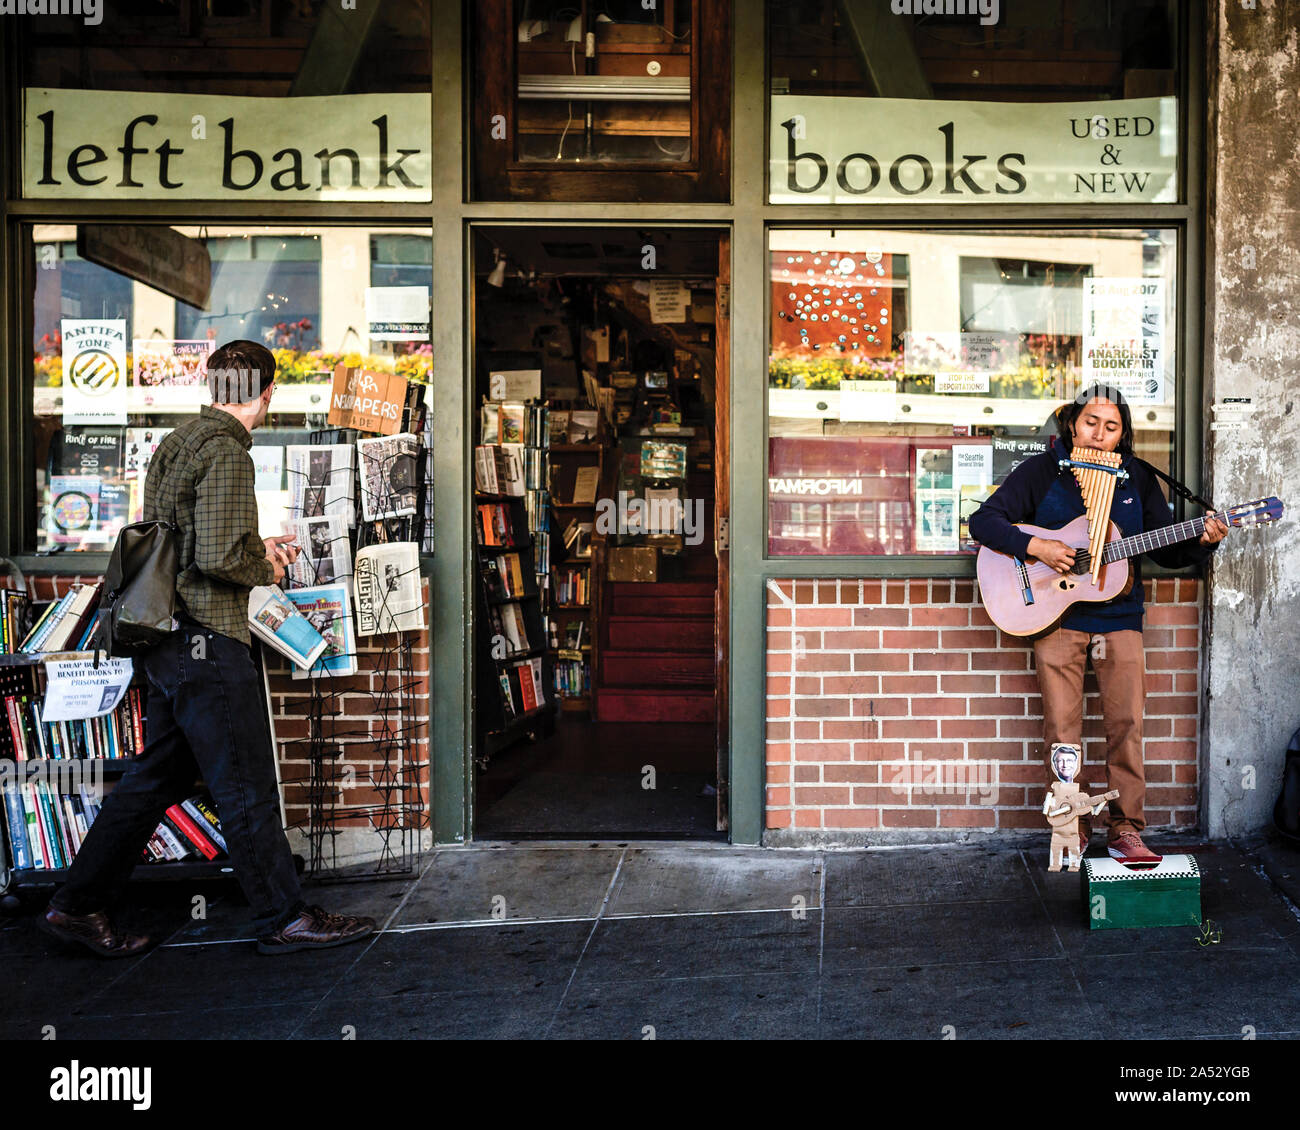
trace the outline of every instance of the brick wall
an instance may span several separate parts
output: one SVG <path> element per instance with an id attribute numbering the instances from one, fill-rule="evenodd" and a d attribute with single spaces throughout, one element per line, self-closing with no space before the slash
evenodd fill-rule
<path id="1" fill-rule="evenodd" d="M 383 762 L 382 746 L 399 726 L 409 742 L 408 763 L 414 763 L 410 778 L 415 786 L 406 797 L 417 804 L 427 826 L 429 767 L 429 640 L 427 631 L 412 634 L 412 676 L 408 681 L 383 673 L 385 648 L 394 644 L 395 636 L 359 637 L 358 668 L 356 675 L 318 680 L 326 697 L 321 702 L 340 715 L 323 723 L 323 731 L 332 735 L 342 754 L 329 768 L 328 776 L 338 807 L 360 809 L 380 803 L 381 797 L 375 786 Z M 291 678 L 288 661 L 267 651 L 267 663 L 279 763 L 289 827 L 306 827 L 310 775 L 306 749 L 312 695 L 311 682 Z M 95 576 L 28 576 L 27 585 L 35 601 L 52 600 L 77 582 L 92 583 L 102 578 Z M 339 817 L 337 826 L 370 829 L 371 818 L 360 812 Z M 427 608 L 428 587 L 425 581 L 424 594 Z"/>
<path id="2" fill-rule="evenodd" d="M 845 838 L 949 838 L 970 830 L 1045 829 L 1041 710 L 1031 645 L 994 627 L 978 600 L 974 580 L 818 580 L 770 580 L 767 593 L 766 674 L 766 827 L 773 842 L 833 831 Z M 1145 746 L 1148 826 L 1193 826 L 1197 823 L 1200 608 L 1199 580 L 1147 579 Z M 1104 782 L 1105 747 L 1096 678 L 1089 668 L 1085 681 L 1085 769 L 1081 781 Z"/>

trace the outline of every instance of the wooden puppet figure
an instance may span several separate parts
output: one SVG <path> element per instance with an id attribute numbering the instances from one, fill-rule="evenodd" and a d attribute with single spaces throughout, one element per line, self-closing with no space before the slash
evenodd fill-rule
<path id="1" fill-rule="evenodd" d="M 1042 810 L 1052 829 L 1049 856 L 1049 871 L 1060 872 L 1064 860 L 1071 872 L 1079 872 L 1082 856 L 1078 821 L 1085 814 L 1098 815 L 1106 802 L 1119 796 L 1118 791 L 1112 790 L 1094 797 L 1082 792 L 1074 779 L 1081 763 L 1081 752 L 1078 747 L 1062 743 L 1054 743 L 1051 752 L 1051 765 L 1058 779 L 1048 790 Z"/>

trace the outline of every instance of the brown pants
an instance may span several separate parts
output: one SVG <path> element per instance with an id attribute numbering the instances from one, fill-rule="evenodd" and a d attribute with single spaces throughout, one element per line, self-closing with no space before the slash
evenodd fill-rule
<path id="1" fill-rule="evenodd" d="M 1083 749 L 1083 687 L 1085 667 L 1090 652 L 1099 685 L 1107 746 L 1107 788 L 1119 790 L 1119 799 L 1109 803 L 1111 841 L 1125 831 L 1141 832 L 1145 826 L 1144 811 L 1143 721 L 1145 692 L 1143 633 L 1133 630 L 1114 631 L 1093 637 L 1084 632 L 1061 628 L 1034 642 L 1037 675 L 1043 701 L 1046 778 L 1049 785 L 1056 779 L 1049 762 L 1053 743 L 1068 743 Z M 1090 776 L 1081 766 L 1076 778 L 1084 792 L 1089 792 Z"/>

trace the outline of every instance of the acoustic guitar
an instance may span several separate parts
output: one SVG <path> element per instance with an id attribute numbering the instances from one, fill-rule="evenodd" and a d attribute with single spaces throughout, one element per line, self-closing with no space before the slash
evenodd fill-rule
<path id="1" fill-rule="evenodd" d="M 1057 540 L 1077 550 L 1072 568 L 1063 575 L 1034 557 L 1020 558 L 982 546 L 977 557 L 977 574 L 981 597 L 990 618 L 1004 633 L 1025 637 L 1040 635 L 1052 630 L 1073 604 L 1083 601 L 1105 602 L 1128 593 L 1134 580 L 1128 558 L 1162 547 L 1200 537 L 1210 516 L 1232 527 L 1251 527 L 1273 523 L 1282 517 L 1284 506 L 1278 498 L 1272 497 L 1247 503 L 1209 515 L 1124 537 L 1113 521 L 1108 522 L 1108 535 L 1102 550 L 1100 568 L 1096 570 L 1089 551 L 1090 537 L 1087 515 L 1081 515 L 1057 531 L 1028 524 L 1016 524 L 1019 530 L 1046 540 Z"/>

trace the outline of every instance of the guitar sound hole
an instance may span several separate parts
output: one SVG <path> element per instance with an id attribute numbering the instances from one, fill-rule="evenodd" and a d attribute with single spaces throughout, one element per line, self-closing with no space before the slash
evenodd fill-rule
<path id="1" fill-rule="evenodd" d="M 1058 580 L 1058 586 L 1061 590 L 1065 591 L 1070 588 L 1069 582 L 1064 579 Z"/>

